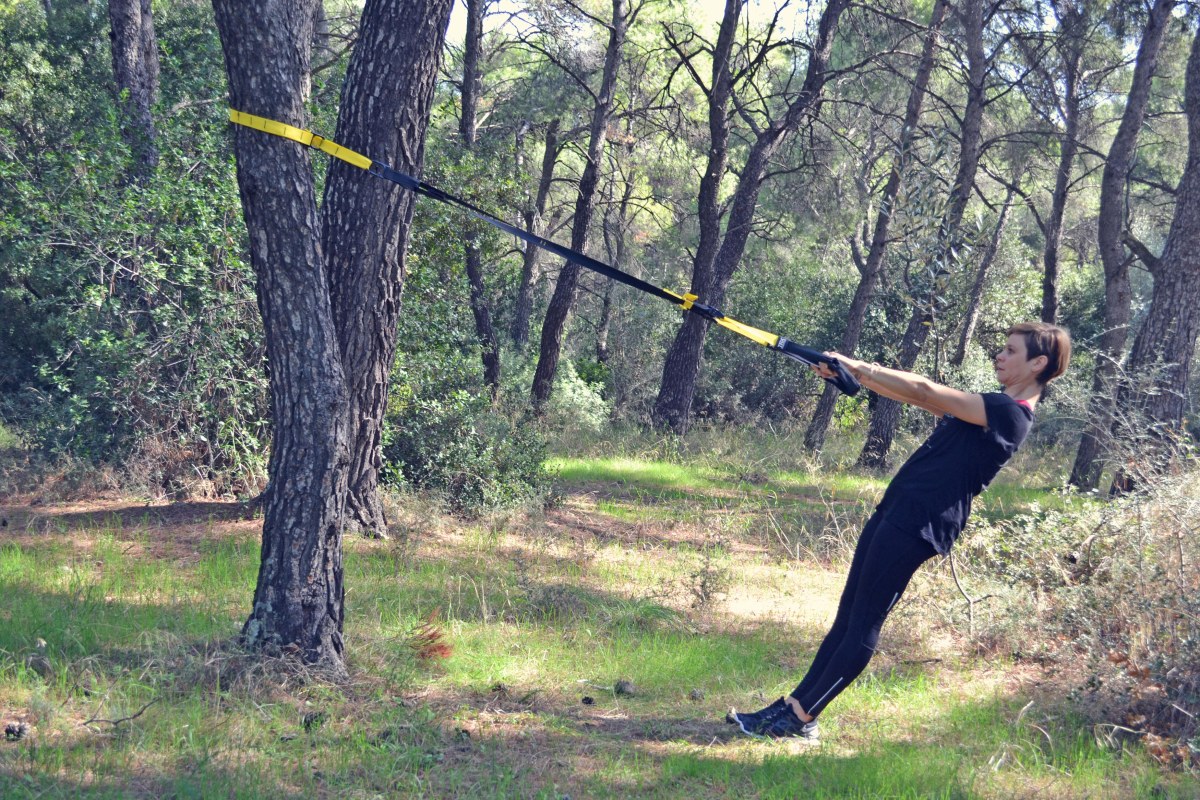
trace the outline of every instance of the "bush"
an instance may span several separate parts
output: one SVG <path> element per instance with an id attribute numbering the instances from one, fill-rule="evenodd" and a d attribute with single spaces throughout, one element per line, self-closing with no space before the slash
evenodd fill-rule
<path id="1" fill-rule="evenodd" d="M 1062 510 L 1039 510 L 996 523 L 976 525 L 957 550 L 960 569 L 975 596 L 989 596 L 973 633 L 992 648 L 1004 647 L 1018 657 L 1039 656 L 1078 663 L 1086 668 L 1075 694 L 1103 709 L 1104 720 L 1148 737 L 1159 736 L 1199 745 L 1196 710 L 1200 705 L 1200 544 L 1194 532 L 1200 528 L 1200 471 L 1194 468 L 1143 491 L 1105 503 L 1075 498 Z M 1155 751 L 1163 760 L 1187 761 L 1187 745 Z"/>
<path id="2" fill-rule="evenodd" d="M 469 517 L 490 509 L 514 505 L 541 497 L 548 483 L 544 470 L 545 444 L 536 426 L 526 419 L 506 415 L 493 408 L 486 394 L 460 389 L 442 395 L 434 394 L 417 397 L 408 386 L 400 385 L 389 403 L 384 449 L 386 482 L 403 483 L 442 495 L 452 512 Z"/>

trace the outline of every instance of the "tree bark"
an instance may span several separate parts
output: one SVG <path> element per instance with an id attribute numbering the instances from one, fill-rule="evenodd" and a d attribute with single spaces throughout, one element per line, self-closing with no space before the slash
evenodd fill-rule
<path id="1" fill-rule="evenodd" d="M 545 145 L 536 194 L 525 210 L 524 219 L 526 229 L 536 234 L 542 234 L 542 223 L 557 161 L 559 119 L 555 118 L 546 126 Z M 538 265 L 540 248 L 528 242 L 523 253 L 521 275 L 511 332 L 514 344 L 519 348 L 524 348 L 528 341 L 533 301 L 533 288 L 538 278 Z"/>
<path id="2" fill-rule="evenodd" d="M 343 638 L 344 598 L 341 540 L 350 447 L 349 404 L 322 258 L 314 187 L 307 154 L 300 145 L 239 127 L 234 134 L 238 178 L 267 344 L 274 435 L 270 463 L 270 490 L 266 501 L 260 569 L 251 613 L 241 635 L 251 647 L 296 648 L 307 662 L 321 666 L 337 678 L 345 675 Z M 224 51 L 232 106 L 295 125 L 304 125 L 303 85 L 309 69 L 312 15 L 310 8 L 281 0 L 213 0 Z"/>
<path id="3" fill-rule="evenodd" d="M 159 93 L 159 58 L 150 0 L 109 0 L 110 35 L 113 70 L 119 101 L 124 117 L 120 130 L 135 161 L 130 175 L 136 182 L 144 182 L 154 173 L 159 159 L 152 110 Z"/>
<path id="4" fill-rule="evenodd" d="M 494 400 L 499 394 L 501 371 L 499 344 L 493 328 L 483 275 L 481 254 L 476 233 L 468 232 L 464 239 L 464 264 L 470 288 L 470 301 L 477 337 L 480 343 L 485 382 Z M 481 89 L 480 61 L 483 33 L 484 0 L 466 0 L 467 15 L 464 48 L 461 98 L 460 133 L 464 150 L 468 152 L 473 150 L 477 140 L 477 111 L 479 94 Z"/>
<path id="5" fill-rule="evenodd" d="M 1058 289 L 1059 257 L 1065 212 L 1071 184 L 1071 175 L 1078 147 L 1081 106 L 1082 62 L 1085 44 L 1084 38 L 1089 22 L 1089 11 L 1086 3 L 1076 7 L 1068 7 L 1063 14 L 1060 46 L 1062 67 L 1061 78 L 1064 88 L 1062 111 L 1064 118 L 1064 129 L 1060 138 L 1060 153 L 1050 211 L 1044 228 L 1043 272 L 1041 321 L 1053 324 L 1057 321 L 1059 305 Z"/>
<path id="6" fill-rule="evenodd" d="M 822 14 L 816 38 L 810 49 L 805 79 L 800 91 L 789 103 L 783 116 L 758 131 L 748 152 L 733 195 L 723 238 L 719 229 L 719 186 L 728 165 L 728 106 L 734 87 L 729 55 L 743 0 L 728 0 L 713 57 L 713 77 L 709 94 L 710 149 L 708 165 L 699 190 L 700 240 L 694 260 L 692 291 L 704 302 L 717 308 L 723 304 L 725 291 L 742 258 L 749 237 L 758 200 L 771 158 L 790 134 L 818 112 L 828 74 L 829 61 L 839 19 L 850 0 L 829 0 Z M 687 432 L 708 321 L 694 314 L 687 314 L 667 354 L 652 417 L 656 425 L 669 427 L 678 434 Z"/>
<path id="7" fill-rule="evenodd" d="M 601 84 L 592 112 L 587 159 L 579 184 L 572 227 L 571 248 L 586 253 L 599 176 L 599 165 L 606 140 L 607 129 L 614 105 L 616 83 L 621 54 L 626 38 L 629 16 L 627 0 L 612 0 L 612 16 Z M 550 398 L 559 361 L 567 321 L 575 301 L 580 267 L 567 261 L 562 268 L 543 324 L 538 362 L 535 369 L 531 397 L 535 411 L 542 411 Z"/>
<path id="8" fill-rule="evenodd" d="M 1119 432 L 1150 437 L 1146 461 L 1160 462 L 1174 455 L 1173 447 L 1181 438 L 1197 336 L 1200 331 L 1200 34 L 1194 38 L 1188 62 L 1184 103 L 1188 124 L 1188 160 L 1177 190 L 1174 216 L 1163 254 L 1151 268 L 1154 284 L 1150 307 L 1131 349 L 1126 372 L 1133 379 L 1122 383 L 1121 405 L 1124 414 L 1136 421 L 1140 430 Z M 1163 464 L 1151 462 L 1149 472 Z"/>
<path id="9" fill-rule="evenodd" d="M 921 55 L 907 102 L 904 120 L 888 179 L 881 196 L 872 237 L 866 259 L 862 260 L 855 249 L 856 263 L 860 273 L 860 280 L 848 311 L 846 325 L 838 351 L 850 356 L 854 354 L 862 334 L 868 308 L 880 278 L 895 204 L 901 188 L 931 74 L 934 66 L 937 46 L 949 4 L 948 0 L 937 0 L 934 4 Z M 827 383 L 805 434 L 805 447 L 812 452 L 821 451 L 840 391 Z"/>
<path id="10" fill-rule="evenodd" d="M 1000 246 L 1015 194 L 1015 188 L 1011 185 L 1008 190 L 993 234 L 978 266 L 970 294 L 968 304 L 956 349 L 950 361 L 954 366 L 961 367 L 966 355 L 966 350 L 974 334 L 980 313 L 980 309 L 988 274 Z"/>
<path id="11" fill-rule="evenodd" d="M 1131 317 L 1131 292 L 1128 269 L 1129 260 L 1122 241 L 1126 230 L 1124 195 L 1136 152 L 1137 141 L 1145 116 L 1158 57 L 1176 0 L 1155 0 L 1138 52 L 1130 89 L 1122 119 L 1109 151 L 1102 177 L 1098 226 L 1098 242 L 1105 280 L 1104 326 L 1097 354 L 1087 426 L 1082 436 L 1069 480 L 1072 485 L 1083 490 L 1094 489 L 1098 483 L 1102 467 L 1101 457 L 1104 443 L 1112 424 L 1112 405 L 1116 392 L 1115 380 L 1124 349 Z"/>
<path id="12" fill-rule="evenodd" d="M 925 264 L 925 272 L 932 276 L 926 296 L 914 303 L 899 353 L 898 368 L 905 370 L 912 369 L 934 324 L 934 315 L 953 261 L 961 245 L 961 223 L 973 191 L 980 156 L 983 114 L 987 101 L 985 93 L 988 59 L 983 46 L 983 35 L 986 19 L 984 0 L 965 0 L 958 12 L 962 22 L 968 58 L 967 97 L 961 124 L 959 162 L 947 209 L 940 223 L 937 244 Z M 866 440 L 857 462 L 861 466 L 877 469 L 885 468 L 900 416 L 901 404 L 888 398 L 880 398 L 872 415 Z"/>
<path id="13" fill-rule="evenodd" d="M 629 211 L 634 189 L 634 178 L 626 177 L 623 182 L 621 199 L 614 206 L 612 194 L 609 198 L 609 205 L 604 216 L 604 237 L 606 253 L 610 264 L 620 269 L 626 269 L 625 261 L 627 245 L 626 234 L 630 221 Z M 615 281 L 610 278 L 603 279 L 602 302 L 596 333 L 596 361 L 601 364 L 607 364 L 609 360 L 609 349 L 608 342 L 613 316 Z"/>
<path id="14" fill-rule="evenodd" d="M 394 359 L 402 289 L 406 274 L 406 251 L 415 197 L 389 182 L 371 178 L 340 160 L 332 160 L 325 189 L 321 229 L 340 348 L 350 390 L 353 455 L 349 470 L 348 527 L 369 534 L 386 537 L 387 525 L 378 493 L 378 477 L 382 462 L 382 435 L 390 374 Z M 424 138 L 451 0 L 368 0 L 363 12 L 360 37 L 351 58 L 342 94 L 336 141 L 351 149 L 386 162 L 406 174 L 419 175 L 422 167 Z"/>

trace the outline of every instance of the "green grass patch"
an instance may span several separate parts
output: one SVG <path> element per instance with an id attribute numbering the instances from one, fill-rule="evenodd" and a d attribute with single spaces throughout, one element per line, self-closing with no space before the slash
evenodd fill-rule
<path id="1" fill-rule="evenodd" d="M 468 523 L 432 518 L 406 542 L 346 541 L 346 643 L 354 682 L 337 688 L 238 651 L 232 642 L 249 608 L 260 553 L 255 534 L 219 522 L 182 529 L 130 514 L 82 523 L 67 513 L 0 540 L 0 716 L 33 724 L 31 739 L 0 744 L 0 797 L 105 797 L 655 797 L 703 800 L 733 796 L 843 798 L 1181 798 L 1195 796 L 1192 778 L 1163 772 L 1135 749 L 1120 753 L 1102 747 L 1069 704 L 1044 709 L 993 676 L 1007 665 L 925 659 L 929 645 L 918 625 L 885 628 L 884 651 L 821 719 L 825 744 L 811 748 L 741 738 L 721 720 L 727 707 L 755 708 L 792 689 L 825 631 L 807 617 L 721 605 L 697 611 L 692 590 L 705 568 L 725 572 L 729 586 L 751 587 L 795 613 L 818 580 L 798 587 L 796 574 L 838 582 L 813 561 L 796 561 L 788 535 L 851 536 L 886 482 L 881 478 L 784 464 L 767 476 L 727 441 L 722 464 L 615 453 L 555 460 L 571 513 L 589 509 L 588 525 L 563 531 L 549 515 Z M 999 483 L 986 513 L 1004 515 L 1051 503 L 1059 495 L 1017 478 Z M 448 658 L 424 662 L 413 647 L 412 632 L 430 619 L 453 649 Z"/>

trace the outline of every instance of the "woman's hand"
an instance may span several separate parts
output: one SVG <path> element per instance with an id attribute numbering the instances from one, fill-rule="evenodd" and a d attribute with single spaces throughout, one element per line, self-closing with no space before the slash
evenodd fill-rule
<path id="1" fill-rule="evenodd" d="M 825 355 L 836 359 L 857 379 L 861 381 L 863 376 L 862 374 L 864 370 L 868 369 L 870 365 L 865 362 L 843 355 L 834 351 L 826 351 Z M 811 368 L 822 378 L 834 378 L 835 374 L 826 363 L 819 363 Z"/>

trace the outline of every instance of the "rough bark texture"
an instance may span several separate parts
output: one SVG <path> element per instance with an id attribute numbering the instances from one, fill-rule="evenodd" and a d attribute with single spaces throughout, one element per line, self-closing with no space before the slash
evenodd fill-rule
<path id="1" fill-rule="evenodd" d="M 710 157 L 700 190 L 700 241 L 693 263 L 692 291 L 704 302 L 717 308 L 723 304 L 725 291 L 740 262 L 751 231 L 757 202 L 772 157 L 788 136 L 817 113 L 828 76 L 828 66 L 838 22 L 849 0 L 829 0 L 823 12 L 810 51 L 804 84 L 781 117 L 758 132 L 748 152 L 733 195 L 723 238 L 720 233 L 718 191 L 728 163 L 728 103 L 734 89 L 727 49 L 722 53 L 722 46 L 731 47 L 742 0 L 728 0 L 714 55 L 713 76 L 709 93 Z M 666 356 L 660 388 L 653 410 L 653 422 L 681 434 L 687 431 L 705 337 L 710 323 L 698 315 L 687 314 Z"/>
<path id="2" fill-rule="evenodd" d="M 470 302 L 481 350 L 485 381 L 494 399 L 498 395 L 501 373 L 499 344 L 493 328 L 483 275 L 481 254 L 475 233 L 468 233 L 464 240 L 464 264 L 470 287 Z M 482 44 L 484 0 L 466 0 L 467 15 L 464 48 L 460 126 L 463 148 L 468 151 L 473 149 L 477 140 L 477 111 L 481 82 L 479 65 Z"/>
<path id="3" fill-rule="evenodd" d="M 1082 62 L 1088 18 L 1088 8 L 1085 3 L 1078 7 L 1067 7 L 1062 15 L 1059 47 L 1062 67 L 1060 77 L 1064 90 L 1061 109 L 1064 120 L 1064 129 L 1060 139 L 1060 153 L 1050 211 L 1044 227 L 1043 274 L 1041 320 L 1052 324 L 1057 321 L 1059 302 L 1058 293 L 1059 255 L 1066 206 L 1071 184 L 1071 176 L 1077 151 L 1081 109 Z"/>
<path id="4" fill-rule="evenodd" d="M 955 352 L 949 361 L 956 366 L 961 366 L 965 358 L 967 348 L 973 337 L 980 313 L 980 308 L 988 275 L 999 249 L 1007 223 L 1016 189 L 1010 185 L 993 234 L 977 268 L 968 303 Z"/>
<path id="5" fill-rule="evenodd" d="M 980 155 L 983 114 L 986 105 L 985 86 L 988 65 L 982 37 L 986 21 L 985 0 L 965 0 L 958 12 L 962 22 L 968 60 L 967 97 L 961 123 L 959 161 L 947 209 L 940 224 L 937 246 L 926 263 L 926 271 L 931 273 L 950 258 L 950 253 L 959 249 L 961 238 L 961 222 L 973 191 Z M 887 467 L 890 449 L 900 418 L 901 404 L 888 398 L 880 398 L 872 414 L 866 441 L 858 459 L 858 465 L 878 469 Z M 914 305 L 898 355 L 898 368 L 908 370 L 913 367 L 933 326 L 936 303 L 942 291 L 938 281 L 934 279 L 926 297 Z"/>
<path id="6" fill-rule="evenodd" d="M 525 228 L 536 234 L 542 235 L 543 219 L 557 161 L 558 149 L 558 132 L 560 121 L 556 118 L 548 123 L 545 139 L 545 146 L 536 194 L 524 213 Z M 511 333 L 514 344 L 521 349 L 528 343 L 530 321 L 533 301 L 533 288 L 538 276 L 539 247 L 527 243 L 522 260 L 522 269 Z"/>
<path id="7" fill-rule="evenodd" d="M 353 451 L 349 469 L 348 527 L 376 535 L 386 535 L 386 521 L 378 494 L 378 476 L 382 463 L 381 440 L 390 373 L 394 360 L 408 237 L 414 203 L 414 195 L 338 160 L 332 160 L 321 213 L 321 233 L 342 359 L 350 392 Z M 352 56 L 342 94 L 336 140 L 349 148 L 386 162 L 406 174 L 421 174 L 424 139 L 451 0 L 368 0 L 363 12 L 360 37 Z"/>
<path id="8" fill-rule="evenodd" d="M 1124 348 L 1131 316 L 1131 292 L 1127 258 L 1123 241 L 1126 228 L 1124 197 L 1128 178 L 1134 162 L 1138 137 L 1144 120 L 1157 60 L 1176 0 L 1155 0 L 1138 52 L 1130 89 L 1120 125 L 1112 143 L 1102 176 L 1098 228 L 1098 243 L 1105 279 L 1104 327 L 1097 354 L 1088 427 L 1082 436 L 1069 480 L 1072 485 L 1087 490 L 1096 488 L 1103 465 L 1101 459 L 1103 442 L 1112 424 L 1111 406 L 1115 393 L 1115 379 Z"/>
<path id="9" fill-rule="evenodd" d="M 1170 446 L 1182 431 L 1197 336 L 1200 331 L 1200 38 L 1200 34 L 1194 39 L 1188 63 L 1185 96 L 1185 110 L 1188 122 L 1188 161 L 1177 190 L 1175 212 L 1167 243 L 1160 259 L 1153 263 L 1154 286 L 1150 307 L 1131 349 L 1126 373 L 1138 380 L 1124 384 L 1121 404 L 1131 418 L 1139 421 L 1137 433 L 1144 436 L 1150 427 L 1154 441 L 1149 444 L 1165 451 L 1154 455 L 1170 456 Z"/>
<path id="10" fill-rule="evenodd" d="M 599 165 L 605 144 L 608 124 L 613 110 L 618 68 L 627 33 L 628 7 L 626 0 L 612 0 L 612 16 L 601 85 L 594 104 L 589 134 L 587 161 L 580 179 L 572 227 L 571 248 L 579 252 L 586 252 L 599 175 Z M 542 410 L 550 398 L 559 360 L 567 321 L 575 301 L 580 267 L 571 263 L 564 263 L 548 308 L 541 335 L 539 359 L 535 371 L 531 397 L 534 410 Z"/>
<path id="11" fill-rule="evenodd" d="M 945 0 L 937 0 L 934 5 L 918 65 L 908 99 L 902 127 L 887 182 L 881 195 L 873 233 L 865 261 L 855 248 L 855 261 L 860 273 L 860 281 L 847 314 L 846 327 L 837 351 L 853 356 L 861 337 L 869 305 L 880 279 L 895 203 L 900 191 L 929 81 L 935 64 L 936 51 L 949 2 Z M 805 434 L 805 447 L 813 452 L 822 449 L 840 391 L 827 383 Z"/>
<path id="12" fill-rule="evenodd" d="M 134 166 L 131 173 L 135 180 L 146 180 L 153 172 L 159 160 L 152 109 L 159 95 L 159 61 L 150 0 L 109 0 L 110 36 L 114 77 L 123 114 L 122 133 L 134 158 Z"/>
<path id="13" fill-rule="evenodd" d="M 319 242 L 314 188 L 307 154 L 300 145 L 239 127 L 234 134 L 239 183 L 267 344 L 274 434 L 269 468 L 271 489 L 266 500 L 260 568 L 251 615 L 243 627 L 243 638 L 249 646 L 297 649 L 304 659 L 338 676 L 345 675 L 342 634 L 344 599 L 341 539 L 349 455 L 348 399 Z M 232 107 L 298 125 L 304 125 L 303 83 L 308 72 L 312 17 L 309 7 L 280 0 L 215 0 L 216 19 L 224 48 Z"/>

